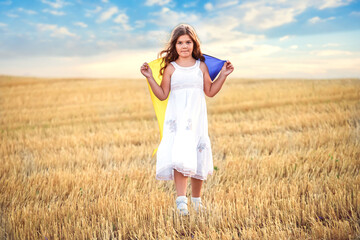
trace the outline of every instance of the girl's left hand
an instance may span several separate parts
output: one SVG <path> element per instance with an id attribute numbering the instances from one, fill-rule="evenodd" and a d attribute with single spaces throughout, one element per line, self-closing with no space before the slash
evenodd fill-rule
<path id="1" fill-rule="evenodd" d="M 226 76 L 227 76 L 231 73 L 233 72 L 234 68 L 233 66 L 229 60 L 227 60 L 226 63 L 225 62 L 221 70 L 221 73 L 225 75 Z"/>

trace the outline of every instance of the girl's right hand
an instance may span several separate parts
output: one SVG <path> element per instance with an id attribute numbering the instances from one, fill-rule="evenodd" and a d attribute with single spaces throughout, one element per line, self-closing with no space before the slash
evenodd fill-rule
<path id="1" fill-rule="evenodd" d="M 149 64 L 145 62 L 141 67 L 140 72 L 141 70 L 141 72 L 146 78 L 150 78 L 152 75 L 152 71 L 149 65 L 147 65 Z"/>

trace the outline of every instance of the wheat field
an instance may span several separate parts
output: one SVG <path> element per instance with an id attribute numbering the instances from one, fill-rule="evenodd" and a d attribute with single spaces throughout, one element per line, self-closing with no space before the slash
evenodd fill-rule
<path id="1" fill-rule="evenodd" d="M 0 239 L 360 239 L 360 79 L 307 80 L 297 79 L 228 79 L 219 93 L 213 98 L 207 98 L 209 129 L 214 161 L 214 173 L 204 182 L 202 190 L 202 201 L 209 210 L 204 214 L 198 214 L 190 208 L 190 216 L 182 217 L 177 214 L 175 202 L 176 194 L 174 181 L 160 181 L 155 179 L 155 169 L 156 159 L 150 156 L 159 143 L 159 130 L 145 79 L 53 79 L 0 76 L 1 145 L 0 186 Z M 187 197 L 191 197 L 191 184 L 188 180 Z"/>

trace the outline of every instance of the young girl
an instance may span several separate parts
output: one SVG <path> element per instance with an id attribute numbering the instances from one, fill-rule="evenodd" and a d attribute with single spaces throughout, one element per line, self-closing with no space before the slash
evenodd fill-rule
<path id="1" fill-rule="evenodd" d="M 166 100 L 171 89 L 171 91 L 166 110 L 164 123 L 163 136 L 157 151 L 156 159 L 156 178 L 159 180 L 174 180 L 177 193 L 176 205 L 180 215 L 188 215 L 187 201 L 186 192 L 187 180 L 190 175 L 191 179 L 192 193 L 191 202 L 197 213 L 205 209 L 201 202 L 201 189 L 203 180 L 206 180 L 208 174 L 212 175 L 213 171 L 213 163 L 210 140 L 208 134 L 207 110 L 206 105 L 205 96 L 212 97 L 218 93 L 227 77 L 234 69 L 233 65 L 228 61 L 224 64 L 216 81 L 212 82 L 200 48 L 200 43 L 194 29 L 190 26 L 186 24 L 179 24 L 172 32 L 170 41 L 166 49 L 160 52 L 159 57 L 165 54 L 164 59 L 165 63 L 163 69 L 153 74 L 161 74 L 163 78 L 160 87 L 154 79 L 152 71 L 146 61 L 141 67 L 141 73 L 146 77 L 153 92 L 160 100 Z"/>

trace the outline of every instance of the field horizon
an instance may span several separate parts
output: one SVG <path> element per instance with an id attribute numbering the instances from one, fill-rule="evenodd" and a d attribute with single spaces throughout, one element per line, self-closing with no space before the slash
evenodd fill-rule
<path id="1" fill-rule="evenodd" d="M 61 80 L 59 79 L 68 80 L 87 80 L 85 79 L 96 80 L 104 79 L 111 80 L 144 80 L 146 81 L 139 71 L 139 77 L 128 78 L 124 77 L 93 77 L 89 76 L 85 77 L 60 77 L 62 76 L 56 77 L 36 76 L 18 75 L 0 74 L 0 78 L 14 78 L 18 80 L 23 79 L 28 79 L 49 80 Z M 237 77 L 232 79 L 243 80 L 255 80 L 253 81 L 262 80 L 308 80 L 313 81 L 320 80 L 356 80 L 354 81 L 360 80 L 360 77 L 346 77 L 324 78 L 309 78 L 295 77 L 297 78 L 289 77 L 271 77 L 267 78 L 257 77 L 259 78 L 251 77 Z"/>
<path id="2" fill-rule="evenodd" d="M 23 77 L 0 75 L 0 154 L 1 158 L 0 175 L 0 239 L 360 239 L 360 78 L 324 79 L 278 79 L 228 78 L 221 91 L 213 98 L 206 97 L 210 137 L 214 162 L 214 175 L 209 175 L 202 188 L 202 199 L 209 212 L 199 216 L 191 209 L 188 219 L 177 216 L 175 203 L 176 193 L 173 181 L 160 181 L 155 179 L 155 169 L 156 159 L 150 156 L 159 143 L 159 131 L 145 78 L 132 79 L 120 78 L 57 78 Z M 191 196 L 190 180 L 188 181 L 187 196 Z"/>

